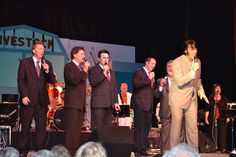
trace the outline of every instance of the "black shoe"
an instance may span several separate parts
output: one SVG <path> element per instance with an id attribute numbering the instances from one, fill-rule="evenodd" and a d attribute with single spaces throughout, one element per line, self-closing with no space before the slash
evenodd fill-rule
<path id="1" fill-rule="evenodd" d="M 144 151 L 140 153 L 142 156 L 151 156 L 153 154 L 150 154 L 145 151 Z"/>
<path id="2" fill-rule="evenodd" d="M 28 152 L 27 151 L 23 151 L 20 153 L 20 157 L 26 157 Z"/>
<path id="3" fill-rule="evenodd" d="M 142 154 L 138 152 L 134 152 L 135 156 L 142 156 Z"/>

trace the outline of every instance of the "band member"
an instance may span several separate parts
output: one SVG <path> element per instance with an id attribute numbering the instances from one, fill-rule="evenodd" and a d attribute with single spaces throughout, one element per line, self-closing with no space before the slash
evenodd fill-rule
<path id="1" fill-rule="evenodd" d="M 65 122 L 66 120 L 65 129 L 66 133 L 65 134 L 65 145 L 72 154 L 74 154 L 78 148 L 80 143 L 80 134 L 82 126 L 83 120 L 83 111 L 85 110 L 86 100 L 86 95 L 85 97 L 86 89 L 86 79 L 87 77 L 90 64 L 88 61 L 84 61 L 85 56 L 85 52 L 83 47 L 74 47 L 71 51 L 71 62 L 66 64 L 64 69 L 65 91 L 65 98 L 64 102 L 65 112 Z"/>
<path id="2" fill-rule="evenodd" d="M 127 105 L 130 109 L 129 108 L 130 114 L 128 117 L 119 117 L 118 122 L 119 120 L 119 126 L 129 126 L 130 128 L 132 127 L 133 117 L 133 109 L 130 108 L 130 104 L 132 93 L 128 92 L 128 84 L 123 82 L 123 83 L 120 84 L 120 93 L 118 95 L 118 103 L 121 105 Z"/>
<path id="3" fill-rule="evenodd" d="M 216 143 L 218 148 L 223 152 L 221 153 L 226 153 L 226 146 L 227 124 L 230 120 L 229 116 L 227 112 L 227 104 L 228 100 L 224 95 L 220 84 L 213 84 L 212 94 L 209 97 L 209 99 L 210 105 L 207 105 L 205 109 L 205 122 L 208 126 L 208 131 L 209 135 L 211 135 L 216 138 L 217 143 Z M 215 134 L 212 135 L 212 131 L 213 129 Z M 216 127 L 218 128 L 212 128 L 213 127 L 217 126 Z"/>
<path id="4" fill-rule="evenodd" d="M 44 43 L 38 41 L 33 44 L 32 49 L 32 53 L 33 53 L 32 57 L 26 58 L 20 61 L 20 66 L 19 64 L 17 83 L 18 81 L 18 87 L 20 95 L 20 117 L 22 125 L 21 138 L 21 150 L 24 156 L 30 148 L 29 149 L 30 128 L 33 117 L 35 119 L 36 127 L 36 150 L 42 149 L 45 145 L 46 129 L 46 123 L 47 115 L 49 100 L 47 89 L 47 82 L 52 84 L 56 82 L 55 75 L 54 75 L 52 66 L 50 62 L 44 58 L 45 51 L 44 50 Z"/>
<path id="5" fill-rule="evenodd" d="M 153 101 L 154 95 L 154 86 L 155 74 L 152 69 L 154 69 L 156 64 L 156 60 L 154 58 L 148 57 L 150 58 L 146 58 L 144 67 L 137 69 L 133 74 L 133 79 L 132 77 L 133 85 L 133 90 L 131 100 L 131 106 L 134 110 L 134 151 L 136 156 L 147 155 L 148 155 L 147 151 L 148 147 L 148 134 L 151 126 L 152 110 Z"/>
<path id="6" fill-rule="evenodd" d="M 169 100 L 171 111 L 171 121 L 170 140 L 170 144 L 171 148 L 180 143 L 180 135 L 182 119 L 184 113 L 185 119 L 185 126 L 186 138 L 187 142 L 190 146 L 198 151 L 198 138 L 197 115 L 197 93 L 201 100 L 202 98 L 208 103 L 209 103 L 204 91 L 201 81 L 200 77 L 201 73 L 201 64 L 200 60 L 196 58 L 197 52 L 197 46 L 195 40 L 186 40 L 185 45 L 184 54 L 174 60 L 172 64 L 172 69 L 173 77 L 169 91 Z"/>
<path id="7" fill-rule="evenodd" d="M 92 87 L 91 106 L 91 108 L 92 128 L 104 126 L 112 126 L 112 120 L 113 108 L 117 109 L 115 110 L 120 110 L 120 107 L 118 103 L 117 92 L 117 88 L 115 76 L 114 72 L 108 65 L 110 57 L 110 53 L 106 50 L 100 50 L 98 53 L 98 64 L 97 64 L 89 70 L 89 80 Z"/>

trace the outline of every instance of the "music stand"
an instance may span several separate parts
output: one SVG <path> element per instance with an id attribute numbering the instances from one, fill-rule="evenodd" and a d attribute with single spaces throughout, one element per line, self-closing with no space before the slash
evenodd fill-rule
<path id="1" fill-rule="evenodd" d="M 120 109 L 121 109 L 117 114 L 116 110 L 113 110 L 113 115 L 119 117 L 130 117 L 130 106 L 128 105 L 120 105 Z"/>

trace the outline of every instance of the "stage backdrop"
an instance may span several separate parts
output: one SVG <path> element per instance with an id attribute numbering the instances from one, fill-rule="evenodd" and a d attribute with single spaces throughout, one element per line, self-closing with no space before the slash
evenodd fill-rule
<path id="1" fill-rule="evenodd" d="M 35 40 L 43 41 L 45 45 L 45 58 L 49 59 L 52 62 L 54 70 L 57 76 L 59 81 L 63 81 L 63 71 L 64 65 L 67 60 L 67 54 L 60 40 L 57 35 L 44 31 L 25 25 L 16 25 L 18 26 L 0 27 L 0 64 L 1 62 L 0 70 L 1 74 L 0 85 L 0 94 L 18 94 L 17 85 L 17 75 L 19 63 L 21 59 L 31 56 L 32 54 L 31 50 L 32 44 Z"/>

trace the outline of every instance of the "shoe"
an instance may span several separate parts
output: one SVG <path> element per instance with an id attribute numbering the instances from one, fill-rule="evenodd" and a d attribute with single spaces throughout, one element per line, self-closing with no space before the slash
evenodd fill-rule
<path id="1" fill-rule="evenodd" d="M 28 152 L 27 151 L 23 151 L 20 153 L 20 157 L 26 157 Z"/>
<path id="2" fill-rule="evenodd" d="M 140 153 L 142 156 L 152 156 L 152 154 L 150 154 L 145 151 L 144 151 Z"/>
<path id="3" fill-rule="evenodd" d="M 228 154 L 227 153 L 226 149 L 222 149 L 221 152 L 222 153 Z"/>
<path id="4" fill-rule="evenodd" d="M 142 156 L 142 154 L 138 152 L 134 152 L 135 156 Z"/>

